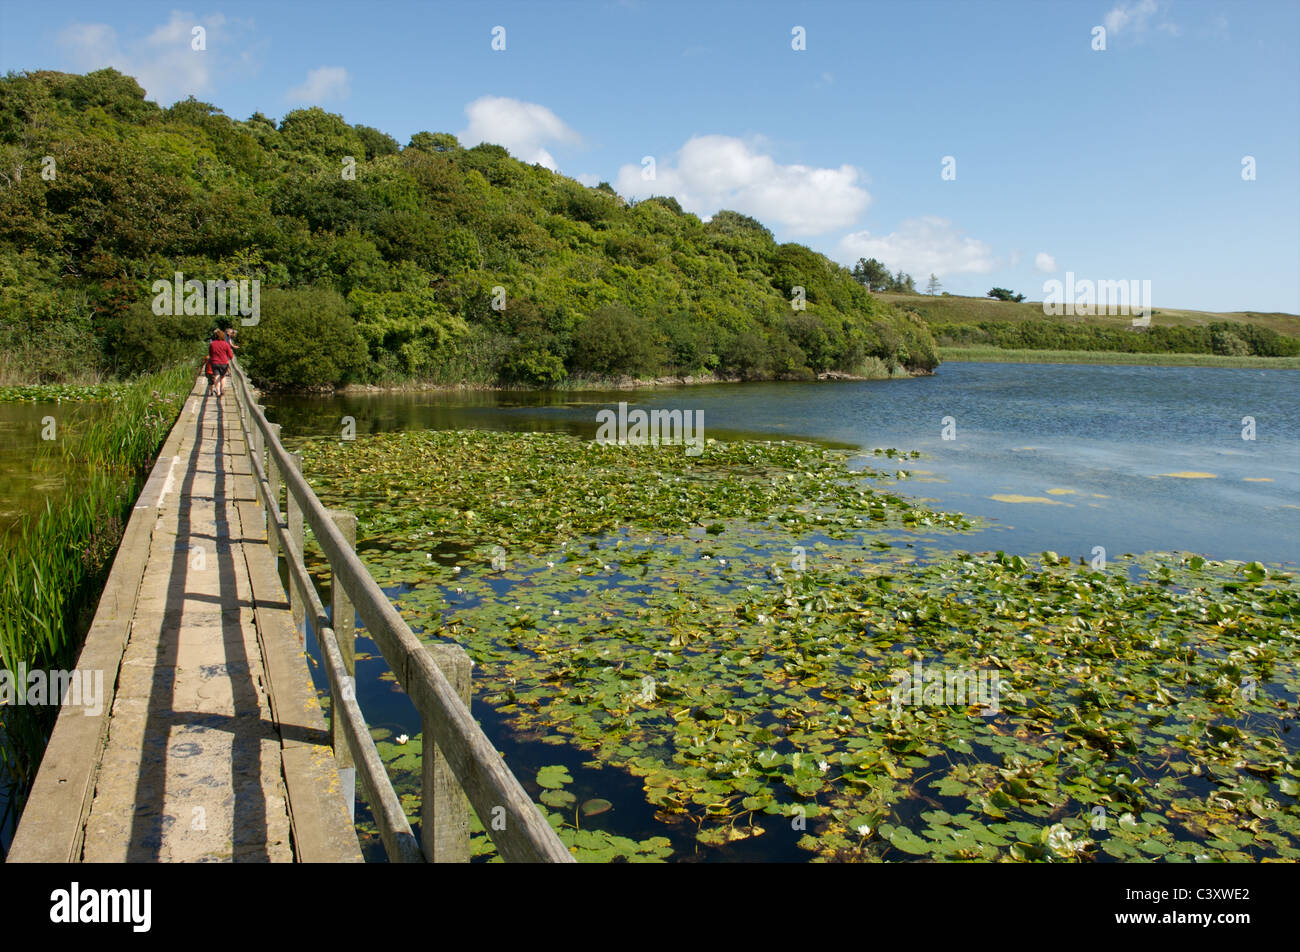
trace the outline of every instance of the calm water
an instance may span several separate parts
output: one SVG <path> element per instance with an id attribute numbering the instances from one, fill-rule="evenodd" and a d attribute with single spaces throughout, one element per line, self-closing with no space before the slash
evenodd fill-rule
<path id="1" fill-rule="evenodd" d="M 864 460 L 885 469 L 904 468 L 915 474 L 899 488 L 947 508 L 990 519 L 995 529 L 951 538 L 953 546 L 1029 553 L 1049 549 L 1077 557 L 1103 545 L 1108 553 L 1184 550 L 1220 557 L 1296 564 L 1300 531 L 1300 423 L 1295 416 L 1300 373 L 1233 369 L 984 364 L 945 364 L 934 377 L 882 382 L 717 385 L 634 391 L 409 393 L 320 398 L 266 397 L 269 418 L 284 425 L 284 437 L 339 437 L 343 416 L 355 417 L 357 433 L 449 428 L 567 432 L 590 440 L 597 430 L 596 412 L 625 401 L 631 406 L 702 411 L 706 437 L 804 438 L 850 448 L 892 447 L 924 453 L 918 461 Z M 636 780 L 618 771 L 586 768 L 587 754 L 518 739 L 491 707 L 476 699 L 474 713 L 520 777 L 531 778 L 540 765 L 565 762 L 575 780 L 574 793 L 611 798 L 617 809 L 589 823 L 632 836 L 669 835 L 683 858 L 698 857 L 689 835 L 657 825 Z M 67 474 L 35 460 L 42 416 L 68 412 L 68 406 L 0 405 L 0 526 L 65 491 Z M 387 665 L 378 658 L 358 665 L 358 688 L 370 723 L 415 735 L 421 726 L 409 699 L 378 678 Z M 798 849 L 778 850 L 765 838 L 705 853 L 709 859 L 807 859 Z M 1256 439 L 1242 440 L 1242 418 L 1254 417 Z M 944 417 L 953 418 L 956 439 L 943 439 Z M 361 630 L 358 650 L 376 652 Z M 1039 501 L 999 502 L 994 495 Z M 1208 474 L 1195 478 L 1161 474 Z"/>
<path id="2" fill-rule="evenodd" d="M 284 425 L 284 437 L 339 436 L 343 416 L 355 417 L 357 433 L 454 428 L 568 432 L 589 439 L 596 435 L 596 412 L 625 400 L 629 406 L 703 411 L 705 436 L 813 439 L 845 447 L 919 449 L 923 458 L 893 463 L 877 459 L 873 465 L 904 468 L 915 475 L 899 488 L 950 509 L 991 519 L 999 528 L 965 540 L 962 547 L 1034 552 L 1046 549 L 1089 558 L 1095 545 L 1108 552 L 1195 551 L 1212 557 L 1296 563 L 1300 533 L 1300 423 L 1296 415 L 1300 373 L 1241 369 L 952 363 L 943 365 L 934 377 L 874 382 L 727 384 L 634 391 L 391 393 L 319 398 L 267 397 L 268 417 Z M 1242 439 L 1244 416 L 1255 420 L 1255 440 Z M 943 439 L 944 417 L 954 420 L 955 439 Z M 1036 501 L 999 501 L 995 495 Z"/>
<path id="3" fill-rule="evenodd" d="M 285 438 L 339 437 L 344 417 L 354 417 L 357 434 L 438 428 L 556 431 L 594 439 L 597 411 L 618 405 L 702 411 L 706 437 L 800 438 L 864 451 L 886 446 L 923 452 L 922 459 L 893 462 L 875 456 L 861 462 L 914 473 L 902 490 L 995 523 L 993 529 L 947 538 L 951 546 L 1028 553 L 1049 549 L 1087 558 L 1098 544 L 1111 554 L 1157 550 L 1197 551 L 1215 557 L 1295 563 L 1300 532 L 1300 429 L 1294 414 L 1300 374 L 1229 369 L 971 364 L 944 365 L 934 377 L 882 382 L 717 385 L 634 391 L 404 393 L 321 398 L 267 397 L 268 417 L 282 424 Z M 583 823 L 637 839 L 663 834 L 673 841 L 677 861 L 807 860 L 787 837 L 763 837 L 700 851 L 690 828 L 657 823 L 636 779 L 621 770 L 589 767 L 585 752 L 515 736 L 505 718 L 476 696 L 472 710 L 517 775 L 528 784 L 543 764 L 567 765 L 579 799 L 597 795 L 613 801 L 615 809 Z M 358 629 L 358 651 L 372 656 L 356 669 L 359 698 L 371 725 L 415 736 L 421 721 L 409 699 L 379 678 L 387 667 L 363 629 Z M 319 689 L 326 690 L 312 638 L 306 639 Z M 1256 440 L 1242 440 L 1242 417 L 1255 417 Z M 955 422 L 955 439 L 943 439 L 944 417 Z M 1025 497 L 1036 502 L 999 502 L 994 496 Z M 1211 474 L 1197 479 L 1160 474 L 1191 472 Z M 367 857 L 382 860 L 382 849 L 372 842 Z M 364 802 L 358 802 L 358 819 L 369 818 Z"/>
<path id="4" fill-rule="evenodd" d="M 65 464 L 42 438 L 48 419 L 53 417 L 56 434 L 74 418 L 93 417 L 103 410 L 98 403 L 49 402 L 45 403 L 0 403 L 0 540 L 27 513 L 43 509 L 47 500 L 56 508 L 66 491 L 72 476 Z"/>

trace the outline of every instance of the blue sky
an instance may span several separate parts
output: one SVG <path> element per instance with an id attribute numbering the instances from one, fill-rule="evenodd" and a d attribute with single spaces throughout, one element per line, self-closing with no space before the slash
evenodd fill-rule
<path id="1" fill-rule="evenodd" d="M 315 104 L 406 141 L 419 130 L 453 132 L 467 145 L 485 139 L 586 182 L 610 181 L 623 195 L 673 194 L 702 218 L 729 207 L 759 217 L 782 240 L 799 240 L 846 264 L 873 255 L 925 282 L 932 271 L 950 292 L 981 295 L 996 284 L 1041 300 L 1047 279 L 1150 280 L 1155 307 L 1300 312 L 1300 7 L 1292 0 L 1223 3 L 1152 0 L 839 3 L 579 2 L 480 3 L 290 2 L 187 4 L 0 2 L 0 70 L 88 70 L 111 64 L 135 76 L 162 105 L 192 94 L 237 118 Z M 204 26 L 206 50 L 192 50 L 193 26 Z M 955 159 L 955 178 L 942 179 L 944 156 Z M 1243 180 L 1244 157 L 1254 157 L 1255 180 Z M 504 50 L 493 50 L 493 28 L 504 27 Z M 1094 27 L 1105 27 L 1105 50 L 1095 50 Z M 795 50 L 794 27 L 804 27 L 805 49 Z M 645 178 L 646 156 L 654 158 L 654 179 Z"/>

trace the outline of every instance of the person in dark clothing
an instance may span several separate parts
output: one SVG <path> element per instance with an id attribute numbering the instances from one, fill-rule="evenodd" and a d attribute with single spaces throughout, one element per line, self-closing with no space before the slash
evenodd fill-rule
<path id="1" fill-rule="evenodd" d="M 209 359 L 215 379 L 215 393 L 219 400 L 223 394 L 224 388 L 224 381 L 228 372 L 230 362 L 233 358 L 233 351 L 226 339 L 225 331 L 217 330 L 215 339 L 210 342 L 209 349 Z"/>

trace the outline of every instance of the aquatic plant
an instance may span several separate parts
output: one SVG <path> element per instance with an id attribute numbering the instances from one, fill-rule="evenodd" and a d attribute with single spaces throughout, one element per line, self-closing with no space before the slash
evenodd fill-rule
<path id="1" fill-rule="evenodd" d="M 1300 590 L 1288 572 L 1173 553 L 1112 561 L 1103 571 L 1065 556 L 962 552 L 954 547 L 969 519 L 926 509 L 892 491 L 894 477 L 863 468 L 848 454 L 795 443 L 714 443 L 695 459 L 672 447 L 604 447 L 557 435 L 445 432 L 378 436 L 350 443 L 305 442 L 305 469 L 328 504 L 359 506 L 364 557 L 416 630 L 463 644 L 475 661 L 477 699 L 508 719 L 515 737 L 585 751 L 595 764 L 636 775 L 667 832 L 691 831 L 701 850 L 721 849 L 762 836 L 824 860 L 913 858 L 1061 861 L 1113 859 L 1300 859 L 1299 760 L 1292 737 L 1299 684 L 1296 629 Z M 539 777 L 543 805 L 571 814 L 574 805 Z"/>
<path id="2" fill-rule="evenodd" d="M 33 465 L 55 467 L 65 473 L 65 491 L 47 500 L 44 509 L 22 518 L 9 532 L 0 555 L 0 666 L 7 670 L 62 669 L 72 667 L 139 489 L 194 380 L 193 368 L 179 367 L 113 389 L 102 398 L 108 406 L 62 418 L 55 441 L 33 440 Z M 37 770 L 58 706 L 6 706 L 0 714 L 0 780 L 10 787 L 18 807 Z"/>

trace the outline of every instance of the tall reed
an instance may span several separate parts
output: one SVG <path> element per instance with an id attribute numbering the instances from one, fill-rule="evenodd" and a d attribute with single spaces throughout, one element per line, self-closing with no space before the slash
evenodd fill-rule
<path id="1" fill-rule="evenodd" d="M 66 473 L 62 498 L 47 500 L 44 510 L 27 515 L 9 533 L 0 552 L 0 666 L 16 674 L 21 663 L 29 670 L 69 669 L 73 665 L 141 485 L 195 380 L 192 367 L 182 366 L 140 378 L 122 386 L 97 405 L 78 408 L 61 423 L 58 438 L 34 448 L 34 465 L 56 464 Z M 44 706 L 8 706 L 0 708 L 0 783 L 9 788 L 13 818 L 17 816 L 38 767 L 58 711 L 57 703 Z"/>

